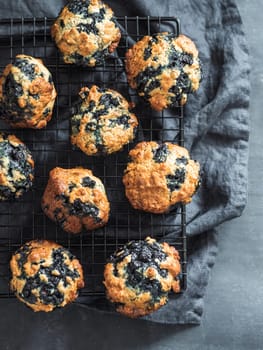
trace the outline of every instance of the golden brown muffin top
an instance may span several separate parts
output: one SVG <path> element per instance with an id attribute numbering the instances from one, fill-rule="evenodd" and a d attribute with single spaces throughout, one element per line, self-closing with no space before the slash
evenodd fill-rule
<path id="1" fill-rule="evenodd" d="M 35 58 L 28 55 L 21 54 L 17 55 L 13 64 L 8 64 L 4 70 L 2 75 L 0 78 L 0 101 L 2 112 L 1 118 L 14 127 L 19 128 L 30 128 L 39 129 L 45 127 L 51 118 L 56 95 L 56 91 L 53 83 L 51 74 L 47 68 L 44 65 L 41 59 Z"/>
<path id="2" fill-rule="evenodd" d="M 76 299 L 78 295 L 78 289 L 84 288 L 83 273 L 82 268 L 78 260 L 66 249 L 57 243 L 45 240 L 33 240 L 23 245 L 14 253 L 10 262 L 10 266 L 12 274 L 12 278 L 10 284 L 11 288 L 19 299 L 35 311 L 43 311 L 48 312 L 57 307 L 62 307 Z"/>
<path id="3" fill-rule="evenodd" d="M 109 300 L 117 304 L 117 311 L 133 318 L 146 315 L 158 309 L 166 303 L 168 299 L 168 294 L 172 289 L 175 293 L 180 291 L 180 286 L 178 276 L 181 270 L 179 253 L 174 247 L 165 242 L 161 243 L 157 243 L 155 239 L 148 237 L 143 241 L 131 241 L 120 248 L 110 257 L 109 261 L 105 267 L 104 276 L 104 282 Z"/>
<path id="4" fill-rule="evenodd" d="M 51 28 L 51 34 L 61 52 L 66 63 L 74 63 L 82 65 L 93 66 L 101 63 L 107 55 L 115 50 L 118 45 L 121 35 L 119 28 L 116 25 L 113 12 L 111 8 L 103 2 L 99 0 L 71 0 L 61 11 L 58 17 Z"/>
<path id="5" fill-rule="evenodd" d="M 188 93 L 196 91 L 199 87 L 201 79 L 201 68 L 198 56 L 198 51 L 193 41 L 189 38 L 182 34 L 177 37 L 173 34 L 165 32 L 159 33 L 152 36 L 145 36 L 131 47 L 126 54 L 126 69 L 128 81 L 131 87 L 137 90 L 140 96 L 143 96 L 151 105 L 155 110 L 162 110 L 177 103 L 182 105 L 186 102 Z"/>
<path id="6" fill-rule="evenodd" d="M 190 159 L 188 149 L 169 142 L 159 143 L 152 141 L 147 142 L 145 141 L 137 144 L 129 153 L 131 161 L 128 164 L 123 177 L 123 182 L 125 186 L 125 192 L 127 197 L 134 208 L 158 214 L 168 212 L 173 205 L 179 203 L 189 203 L 199 184 L 200 178 L 199 172 L 200 168 L 199 164 L 195 161 Z"/>
<path id="7" fill-rule="evenodd" d="M 57 167 L 50 171 L 50 175 L 42 200 L 42 207 L 46 215 L 52 220 L 57 222 L 63 230 L 72 233 L 80 233 L 82 229 L 91 230 L 104 226 L 107 222 L 109 217 L 110 205 L 108 201 L 104 186 L 99 178 L 95 177 L 89 169 L 80 168 L 65 169 Z"/>
<path id="8" fill-rule="evenodd" d="M 3 133 L 0 132 L 0 157 L 1 155 L 0 164 L 0 201 L 18 198 L 32 186 L 34 177 L 34 161 L 31 153 L 24 143 L 15 136 L 15 135 Z"/>
<path id="9" fill-rule="evenodd" d="M 130 105 L 126 99 L 117 91 L 110 89 L 101 88 L 95 85 L 89 87 L 83 87 L 79 94 L 82 101 L 77 111 L 71 118 L 72 131 L 71 140 L 72 144 L 77 146 L 85 153 L 90 156 L 97 155 L 104 155 L 119 151 L 127 144 L 134 139 L 136 130 L 138 125 L 138 121 L 135 115 L 130 112 Z"/>

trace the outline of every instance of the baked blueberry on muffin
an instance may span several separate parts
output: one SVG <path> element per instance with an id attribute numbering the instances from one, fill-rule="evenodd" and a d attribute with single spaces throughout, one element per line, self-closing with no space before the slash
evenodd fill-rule
<path id="1" fill-rule="evenodd" d="M 10 262 L 10 266 L 12 274 L 12 278 L 10 283 L 11 289 L 14 292 L 18 299 L 35 311 L 43 311 L 47 312 L 52 311 L 56 308 L 64 306 L 74 301 L 78 296 L 78 290 L 84 287 L 83 273 L 82 268 L 78 260 L 66 249 L 57 243 L 45 240 L 35 240 L 27 243 L 20 247 L 13 255 Z"/>
<path id="2" fill-rule="evenodd" d="M 117 27 L 113 12 L 110 7 L 99 0 L 71 0 L 61 11 L 51 29 L 51 34 L 57 46 L 62 54 L 65 63 L 87 66 L 94 66 L 103 63 L 105 58 L 117 48 L 121 35 L 119 28 Z"/>
<path id="3" fill-rule="evenodd" d="M 126 52 L 126 69 L 128 81 L 131 87 L 137 90 L 138 94 L 144 97 L 150 104 L 153 109 L 160 111 L 166 108 L 186 104 L 188 94 L 198 90 L 201 77 L 200 61 L 198 57 L 198 51 L 193 41 L 184 35 L 175 36 L 175 34 L 169 34 L 166 32 L 149 36 L 145 36 Z"/>
<path id="4" fill-rule="evenodd" d="M 93 230 L 103 226 L 108 222 L 110 207 L 104 187 L 100 179 L 94 176 L 90 170 L 82 168 L 65 169 L 57 167 L 50 171 L 49 178 L 42 200 L 42 208 L 44 212 L 49 218 L 57 223 L 64 231 L 75 234 L 79 233 L 83 230 Z"/>
<path id="5" fill-rule="evenodd" d="M 17 55 L 13 63 L 6 66 L 0 79 L 0 118 L 4 120 L 13 127 L 18 128 L 30 128 L 39 129 L 45 127 L 51 118 L 56 95 L 56 91 L 53 82 L 51 74 L 40 59 L 20 54 L 22 55 Z"/>
<path id="6" fill-rule="evenodd" d="M 34 176 L 34 162 L 31 153 L 24 143 L 15 136 L 4 133 L 0 133 L 0 201 L 11 200 L 16 199 L 20 197 L 27 191 L 31 188 L 33 182 Z"/>
<path id="7" fill-rule="evenodd" d="M 149 142 L 140 142 L 129 153 L 131 161 L 128 164 L 123 177 L 123 182 L 125 186 L 125 193 L 132 206 L 137 209 L 153 213 L 165 213 L 169 211 L 171 207 L 178 203 L 189 203 L 199 184 L 200 178 L 199 174 L 200 168 L 198 162 L 190 159 L 188 150 L 184 148 L 169 142 L 161 143 L 151 141 Z"/>
<path id="8" fill-rule="evenodd" d="M 180 292 L 180 286 L 178 276 L 181 270 L 178 251 L 173 247 L 166 243 L 159 243 L 153 238 L 148 237 L 143 241 L 131 241 L 115 252 L 110 258 L 105 267 L 104 274 L 104 282 L 108 299 L 117 305 L 117 311 L 127 316 L 134 318 L 149 314 L 163 306 L 168 300 L 168 294 L 171 290 L 175 292 Z"/>
<path id="9" fill-rule="evenodd" d="M 134 139 L 138 123 L 136 116 L 129 111 L 129 104 L 121 94 L 114 90 L 101 88 L 93 85 L 90 89 L 86 87 L 82 88 L 79 94 L 83 102 L 79 106 L 77 113 L 73 115 L 71 120 L 72 124 L 72 129 L 71 142 L 79 148 L 85 153 L 90 156 L 95 155 L 109 154 L 121 150 L 123 147 Z"/>

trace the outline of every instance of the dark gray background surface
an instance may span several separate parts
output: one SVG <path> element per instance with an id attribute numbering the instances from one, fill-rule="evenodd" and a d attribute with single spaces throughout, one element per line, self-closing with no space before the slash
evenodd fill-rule
<path id="1" fill-rule="evenodd" d="M 154 324 L 139 320 L 129 320 L 122 317 L 100 314 L 95 311 L 91 311 L 87 314 L 85 322 L 78 322 L 79 309 L 73 305 L 63 312 L 63 322 L 56 324 L 57 332 L 54 331 L 55 321 L 58 317 L 37 314 L 33 316 L 31 311 L 26 309 L 15 300 L 0 300 L 1 315 L 0 324 L 0 349 L 67 349 L 98 349 L 183 349 L 187 350 L 196 349 L 263 349 L 263 310 L 262 255 L 263 245 L 262 230 L 263 188 L 261 181 L 263 174 L 263 156 L 261 151 L 262 141 L 263 120 L 261 110 L 261 106 L 263 95 L 263 68 L 261 63 L 263 55 L 263 36 L 261 30 L 261 23 L 263 4 L 261 0 L 239 0 L 238 3 L 250 47 L 252 68 L 251 77 L 252 88 L 251 101 L 251 125 L 250 148 L 249 177 L 249 195 L 248 204 L 242 217 L 227 223 L 220 227 L 218 236 L 219 252 L 216 263 L 213 269 L 205 300 L 205 308 L 201 326 L 174 326 Z"/>

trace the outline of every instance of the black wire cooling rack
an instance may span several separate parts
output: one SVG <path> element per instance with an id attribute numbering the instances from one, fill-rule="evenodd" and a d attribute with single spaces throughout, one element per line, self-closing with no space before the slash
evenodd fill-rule
<path id="1" fill-rule="evenodd" d="M 128 150 L 137 142 L 143 139 L 148 140 L 169 141 L 184 145 L 183 107 L 179 107 L 170 111 L 156 112 L 151 110 L 128 86 L 125 75 L 124 64 L 125 53 L 131 45 L 145 35 L 164 31 L 179 34 L 180 30 L 179 20 L 172 17 L 116 17 L 123 36 L 117 50 L 102 66 L 95 68 L 82 68 L 64 64 L 50 36 L 50 28 L 54 19 L 43 18 L 0 19 L 0 72 L 9 63 L 13 61 L 16 55 L 22 53 L 41 58 L 52 74 L 58 94 L 52 119 L 46 128 L 41 130 L 11 129 L 0 121 L 0 130 L 13 133 L 26 143 L 33 155 L 35 162 L 35 180 L 33 188 L 17 201 L 0 203 L 0 297 L 12 297 L 9 287 L 10 274 L 9 261 L 13 252 L 22 244 L 33 239 L 46 239 L 53 240 L 70 249 L 79 259 L 83 267 L 86 285 L 80 296 L 104 296 L 103 271 L 106 260 L 118 247 L 132 239 L 141 239 L 149 235 L 160 241 L 165 240 L 176 247 L 180 254 L 182 267 L 181 284 L 182 291 L 186 288 L 186 222 L 184 204 L 165 215 L 156 215 L 135 211 L 126 200 L 122 183 L 123 172 L 127 163 Z M 136 140 L 119 153 L 105 157 L 88 157 L 80 151 L 73 150 L 69 140 L 70 130 L 70 114 L 76 101 L 79 90 L 83 86 L 92 84 L 112 88 L 120 92 L 128 99 L 136 103 L 135 113 L 140 121 L 140 126 Z M 111 205 L 111 213 L 109 222 L 104 228 L 90 232 L 85 232 L 79 235 L 71 235 L 64 232 L 43 214 L 40 203 L 48 178 L 49 171 L 56 166 L 68 168 L 76 166 L 82 166 L 91 169 L 95 175 L 101 178 L 104 183 Z"/>

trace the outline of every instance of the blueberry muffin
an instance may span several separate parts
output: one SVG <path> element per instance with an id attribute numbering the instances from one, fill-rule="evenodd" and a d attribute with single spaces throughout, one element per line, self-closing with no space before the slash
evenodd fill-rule
<path id="1" fill-rule="evenodd" d="M 149 314 L 166 304 L 168 300 L 168 292 L 173 291 L 176 293 L 180 291 L 180 285 L 178 277 L 181 271 L 178 251 L 173 247 L 165 243 L 157 243 L 155 239 L 148 237 L 143 241 L 131 241 L 115 252 L 110 258 L 105 267 L 104 274 L 104 284 L 106 288 L 107 298 L 117 306 L 117 311 L 129 317 L 135 318 Z"/>
<path id="2" fill-rule="evenodd" d="M 136 209 L 158 214 L 168 212 L 172 207 L 178 203 L 189 203 L 199 184 L 200 178 L 199 174 L 200 168 L 198 162 L 190 159 L 188 151 L 184 148 L 169 142 L 161 143 L 152 141 L 138 143 L 129 153 L 131 161 L 128 164 L 123 176 L 123 180 L 126 195 L 132 206 Z"/>
<path id="3" fill-rule="evenodd" d="M 53 82 L 51 74 L 40 59 L 20 54 L 22 55 L 17 55 L 13 63 L 6 66 L 0 79 L 0 118 L 5 121 L 13 127 L 18 128 L 28 128 L 39 129 L 45 127 L 52 116 L 52 113 L 56 96 L 56 91 Z"/>
<path id="4" fill-rule="evenodd" d="M 100 179 L 94 176 L 90 170 L 82 168 L 65 169 L 57 167 L 50 171 L 49 178 L 42 200 L 42 208 L 44 212 L 49 218 L 57 223 L 64 231 L 75 234 L 79 233 L 83 230 L 93 230 L 103 226 L 108 222 L 110 207 L 104 187 Z"/>
<path id="5" fill-rule="evenodd" d="M 77 113 L 72 116 L 72 131 L 71 142 L 89 156 L 95 155 L 108 154 L 121 150 L 123 147 L 134 139 L 138 123 L 136 116 L 129 111 L 129 104 L 121 94 L 114 90 L 101 88 L 93 85 L 90 89 L 86 87 L 82 88 L 79 94 L 83 102 L 79 106 Z"/>
<path id="6" fill-rule="evenodd" d="M 201 77 L 200 61 L 198 57 L 198 51 L 192 40 L 183 35 L 177 36 L 165 32 L 150 36 L 145 36 L 126 52 L 126 69 L 128 82 L 132 88 L 137 90 L 138 94 L 148 101 L 153 109 L 160 111 L 167 108 L 186 104 L 188 94 L 198 90 Z"/>
<path id="7" fill-rule="evenodd" d="M 34 161 L 32 157 L 31 153 L 24 143 L 15 136 L 4 133 L 0 133 L 0 201 L 11 200 L 21 197 L 24 193 L 30 189 L 33 183 L 34 175 Z"/>
<path id="8" fill-rule="evenodd" d="M 119 28 L 117 27 L 113 12 L 110 7 L 99 0 L 71 0 L 61 11 L 54 23 L 51 29 L 51 34 L 57 46 L 62 54 L 65 63 L 92 67 L 103 63 L 105 58 L 117 48 L 121 35 Z"/>
<path id="9" fill-rule="evenodd" d="M 20 247 L 13 255 L 10 262 L 10 266 L 12 274 L 12 278 L 10 283 L 11 289 L 14 292 L 18 299 L 35 311 L 42 311 L 49 312 L 59 307 L 63 307 L 72 302 L 78 297 L 78 290 L 84 287 L 83 274 L 82 268 L 78 260 L 66 249 L 54 242 L 43 240 L 35 240 L 27 243 Z"/>

